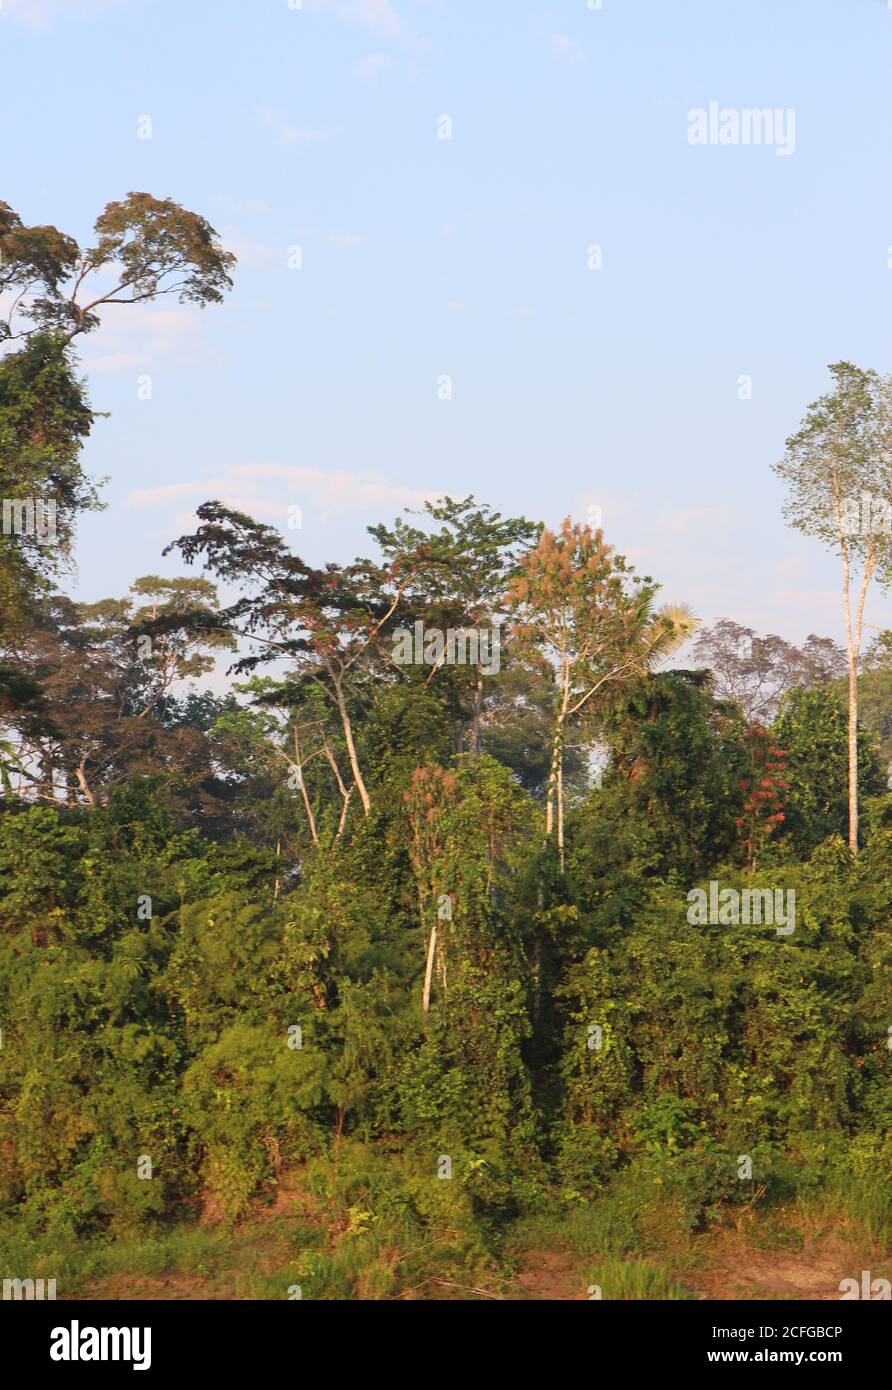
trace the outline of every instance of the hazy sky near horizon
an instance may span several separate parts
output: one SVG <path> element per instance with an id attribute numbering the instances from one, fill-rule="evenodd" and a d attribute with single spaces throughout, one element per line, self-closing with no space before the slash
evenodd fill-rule
<path id="1" fill-rule="evenodd" d="M 86 243 L 102 206 L 134 189 L 172 198 L 207 217 L 240 260 L 227 303 L 202 312 L 166 299 L 151 307 L 112 308 L 80 349 L 99 419 L 84 455 L 90 473 L 107 477 L 106 510 L 81 522 L 75 595 L 86 600 L 122 593 L 139 574 L 183 572 L 162 546 L 191 525 L 193 507 L 215 495 L 284 528 L 289 506 L 303 509 L 303 527 L 288 538 L 313 563 L 372 551 L 364 528 L 434 494 L 474 495 L 503 511 L 555 523 L 599 505 L 608 540 L 706 620 L 724 616 L 792 638 L 842 634 L 837 559 L 783 524 L 783 487 L 770 470 L 809 402 L 827 388 L 830 361 L 892 370 L 892 182 L 890 174 L 892 11 L 883 0 L 756 0 L 734 7 L 711 0 L 604 0 L 600 10 L 576 0 L 272 0 L 0 0 L 4 140 L 2 196 L 28 224 L 53 223 Z M 688 112 L 721 106 L 795 112 L 794 147 L 690 144 Z M 892 625 L 892 601 L 874 590 L 866 617 L 875 627 Z M 741 399 L 740 378 L 751 377 L 752 399 Z"/>

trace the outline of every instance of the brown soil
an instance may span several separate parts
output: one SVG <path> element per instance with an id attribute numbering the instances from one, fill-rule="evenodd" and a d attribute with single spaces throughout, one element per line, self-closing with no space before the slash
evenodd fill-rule
<path id="1" fill-rule="evenodd" d="M 787 1301 L 808 1300 L 838 1301 L 840 1280 L 850 1277 L 860 1278 L 862 1269 L 870 1268 L 874 1277 L 889 1277 L 892 1270 L 892 1251 L 883 1259 L 870 1259 L 863 1250 L 830 1237 L 794 1253 L 788 1250 L 760 1249 L 739 1236 L 726 1235 L 713 1238 L 699 1251 L 697 1269 L 673 1268 L 673 1252 L 657 1251 L 641 1256 L 663 1267 L 697 1299 L 724 1301 L 771 1299 Z M 587 1296 L 585 1268 L 593 1263 L 570 1250 L 528 1249 L 518 1254 L 519 1269 L 507 1298 L 553 1301 L 585 1300 Z"/>
<path id="2" fill-rule="evenodd" d="M 839 1300 L 839 1282 L 869 1269 L 873 1277 L 892 1278 L 892 1250 L 870 1254 L 827 1226 L 797 1231 L 802 1248 L 763 1244 L 770 1232 L 755 1221 L 745 1227 L 716 1229 L 685 1244 L 644 1251 L 639 1257 L 660 1266 L 698 1300 Z M 272 1204 L 256 1210 L 241 1228 L 232 1252 L 217 1259 L 209 1252 L 207 1275 L 124 1275 L 98 1280 L 79 1298 L 145 1301 L 164 1300 L 231 1300 L 252 1297 L 250 1274 L 271 1278 L 293 1260 L 294 1221 L 328 1227 L 327 1216 L 300 1185 L 297 1175 L 284 1175 Z M 433 1277 L 395 1297 L 447 1300 L 583 1301 L 588 1298 L 586 1273 L 597 1263 L 597 1251 L 583 1255 L 567 1246 L 555 1245 L 514 1250 L 511 1275 L 487 1277 L 480 1288 L 472 1278 L 466 1283 Z M 393 1250 L 393 1263 L 400 1264 L 400 1252 Z"/>
<path id="3" fill-rule="evenodd" d="M 519 1270 L 515 1282 L 516 1287 L 506 1296 L 513 1299 L 549 1301 L 585 1300 L 587 1296 L 580 1272 L 580 1259 L 571 1251 L 547 1250 L 524 1250 L 519 1256 Z"/>

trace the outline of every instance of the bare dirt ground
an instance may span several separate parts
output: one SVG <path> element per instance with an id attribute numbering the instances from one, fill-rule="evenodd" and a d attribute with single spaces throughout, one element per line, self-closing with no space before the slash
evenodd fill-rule
<path id="1" fill-rule="evenodd" d="M 674 1269 L 671 1256 L 662 1251 L 650 1256 L 697 1299 L 722 1301 L 757 1300 L 839 1300 L 841 1278 L 859 1277 L 865 1260 L 864 1252 L 850 1245 L 830 1239 L 797 1252 L 760 1249 L 737 1237 L 718 1238 L 702 1251 L 696 1270 Z M 505 1295 L 510 1298 L 540 1300 L 585 1300 L 587 1296 L 584 1267 L 593 1261 L 582 1261 L 572 1250 L 530 1250 L 521 1252 L 514 1290 Z M 892 1254 L 884 1261 L 874 1261 L 874 1274 L 888 1275 Z"/>
<path id="2" fill-rule="evenodd" d="M 675 1272 L 663 1253 L 663 1264 L 694 1298 L 723 1301 L 766 1299 L 786 1301 L 809 1300 L 838 1301 L 840 1279 L 849 1275 L 859 1278 L 864 1258 L 855 1249 L 831 1242 L 803 1252 L 759 1250 L 742 1242 L 728 1241 L 712 1249 L 695 1272 Z M 528 1249 L 519 1253 L 516 1273 L 500 1288 L 484 1289 L 456 1284 L 427 1291 L 439 1300 L 489 1297 L 513 1301 L 585 1301 L 588 1297 L 583 1265 L 590 1264 L 571 1250 Z M 127 1300 L 230 1300 L 246 1296 L 235 1290 L 225 1269 L 207 1278 L 184 1276 L 133 1277 L 99 1281 L 81 1298 Z M 272 1251 L 265 1262 L 268 1273 L 274 1271 L 276 1258 Z"/>
<path id="3" fill-rule="evenodd" d="M 522 1252 L 515 1290 L 507 1295 L 509 1298 L 542 1301 L 554 1301 L 587 1300 L 587 1294 L 580 1273 L 579 1257 L 569 1251 L 547 1250 L 529 1250 Z"/>
<path id="4" fill-rule="evenodd" d="M 635 1258 L 657 1266 L 695 1299 L 724 1301 L 771 1300 L 839 1300 L 839 1282 L 870 1269 L 873 1277 L 892 1278 L 892 1249 L 870 1255 L 828 1225 L 799 1229 L 799 1248 L 777 1243 L 758 1222 L 712 1230 L 689 1241 L 643 1251 Z M 296 1181 L 285 1180 L 273 1204 L 257 1212 L 237 1230 L 237 1238 L 220 1250 L 210 1251 L 202 1273 L 137 1274 L 100 1278 L 79 1292 L 79 1299 L 146 1300 L 239 1300 L 269 1295 L 259 1291 L 256 1280 L 279 1282 L 279 1273 L 294 1259 L 295 1222 L 327 1228 L 326 1216 Z M 434 1270 L 419 1282 L 389 1296 L 399 1299 L 546 1301 L 587 1301 L 589 1272 L 599 1261 L 599 1251 L 584 1252 L 559 1244 L 533 1241 L 527 1246 L 509 1244 L 510 1258 L 505 1269 L 479 1281 L 461 1276 L 438 1277 Z M 354 1297 L 364 1297 L 361 1279 Z M 399 1252 L 394 1251 L 394 1264 L 400 1264 Z"/>

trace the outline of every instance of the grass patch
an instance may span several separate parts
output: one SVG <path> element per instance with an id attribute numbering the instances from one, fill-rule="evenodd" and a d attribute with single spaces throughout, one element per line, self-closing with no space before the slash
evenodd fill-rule
<path id="1" fill-rule="evenodd" d="M 600 1290 L 600 1298 L 606 1301 L 636 1300 L 681 1301 L 689 1300 L 696 1297 L 673 1277 L 664 1266 L 645 1260 L 635 1259 L 627 1260 L 609 1259 L 589 1268 L 587 1282 L 590 1296 L 595 1296 L 595 1290 Z"/>

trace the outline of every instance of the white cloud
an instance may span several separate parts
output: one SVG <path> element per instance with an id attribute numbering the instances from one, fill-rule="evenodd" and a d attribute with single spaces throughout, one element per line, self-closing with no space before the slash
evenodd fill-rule
<path id="1" fill-rule="evenodd" d="M 269 108 L 260 108 L 257 113 L 257 119 L 262 128 L 269 130 L 280 144 L 310 145 L 328 140 L 336 134 L 336 129 L 332 127 L 320 128 L 294 125 L 288 122 L 280 113 Z"/>
<path id="2" fill-rule="evenodd" d="M 306 8 L 311 11 L 331 13 L 344 23 L 355 25 L 393 40 L 402 40 L 408 35 L 403 23 L 390 0 L 305 0 Z"/>
<path id="3" fill-rule="evenodd" d="M 245 237 L 239 228 L 232 226 L 222 228 L 221 237 L 225 249 L 236 255 L 239 269 L 273 271 L 285 268 L 288 247 L 282 245 L 278 246 Z M 356 250 L 366 242 L 366 236 L 360 232 L 338 229 L 323 229 L 301 225 L 294 228 L 294 235 L 304 247 L 311 243 L 326 244 L 338 251 Z"/>
<path id="4" fill-rule="evenodd" d="M 729 523 L 734 519 L 729 509 L 720 507 L 693 507 L 688 509 L 670 508 L 664 509 L 655 520 L 655 528 L 660 531 L 667 531 L 675 533 L 699 532 Z"/>
<path id="5" fill-rule="evenodd" d="M 236 199 L 227 199 L 226 204 L 233 211 L 249 216 L 265 216 L 271 213 L 271 206 L 267 201 L 249 198 L 238 198 Z"/>
<path id="6" fill-rule="evenodd" d="M 331 15 L 341 23 L 365 30 L 380 40 L 393 43 L 413 52 L 425 52 L 429 46 L 428 42 L 415 34 L 402 18 L 392 0 L 303 0 L 304 9 L 310 12 Z"/>
<path id="7" fill-rule="evenodd" d="M 0 20 L 7 17 L 20 21 L 33 28 L 45 28 L 55 20 L 61 18 L 76 19 L 90 19 L 107 9 L 120 4 L 122 0 L 0 0 Z"/>
<path id="8" fill-rule="evenodd" d="M 301 126 L 295 126 L 285 125 L 278 131 L 278 138 L 280 143 L 306 145 L 320 143 L 333 137 L 337 131 L 332 127 L 320 129 Z"/>
<path id="9" fill-rule="evenodd" d="M 134 491 L 129 497 L 130 504 L 141 508 L 158 507 L 170 502 L 203 501 L 217 497 L 227 505 L 269 522 L 287 524 L 290 506 L 313 510 L 320 520 L 357 512 L 372 516 L 383 512 L 418 506 L 444 495 L 443 491 L 410 488 L 390 482 L 373 473 L 357 473 L 345 470 L 328 471 L 312 466 L 255 462 L 226 468 L 216 475 Z"/>
<path id="10" fill-rule="evenodd" d="M 270 270 L 284 267 L 286 263 L 286 252 L 284 248 L 274 246 L 244 238 L 238 229 L 226 227 L 221 231 L 221 240 L 225 248 L 236 256 L 239 269 Z"/>
<path id="11" fill-rule="evenodd" d="M 384 73 L 392 67 L 392 61 L 389 55 L 382 53 L 369 53 L 360 58 L 354 65 L 353 72 L 361 80 L 367 82 L 374 82 Z"/>
<path id="12" fill-rule="evenodd" d="M 826 613 L 829 608 L 835 608 L 839 596 L 835 590 L 818 590 L 776 589 L 771 591 L 769 596 L 773 603 L 784 605 L 788 604 L 794 607 L 813 609 Z"/>
<path id="13" fill-rule="evenodd" d="M 359 233 L 345 232 L 331 232 L 329 235 L 329 241 L 337 250 L 349 250 L 356 249 L 362 245 L 365 239 L 363 235 Z"/>
<path id="14" fill-rule="evenodd" d="M 562 33 L 552 34 L 552 51 L 557 58 L 573 65 L 583 64 L 587 61 L 586 56 L 572 37 Z"/>
<path id="15" fill-rule="evenodd" d="M 107 307 L 102 314 L 102 323 L 94 336 L 87 335 L 79 340 L 85 366 L 91 374 L 110 374 L 131 370 L 142 370 L 164 364 L 189 367 L 199 359 L 203 341 L 203 333 L 198 312 L 180 308 L 159 308 L 143 305 L 117 305 Z"/>

